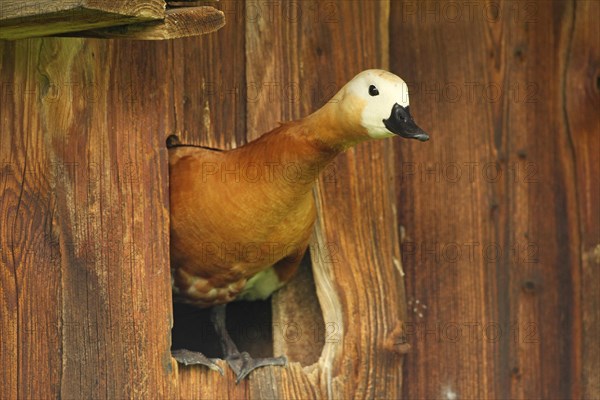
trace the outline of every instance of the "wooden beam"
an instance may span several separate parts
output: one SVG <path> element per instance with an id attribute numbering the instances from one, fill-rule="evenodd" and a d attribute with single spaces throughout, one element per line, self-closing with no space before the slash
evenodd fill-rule
<path id="1" fill-rule="evenodd" d="M 48 36 L 60 33 L 71 32 L 159 19 L 165 18 L 165 0 L 127 1 L 89 0 L 74 1 L 66 0 L 44 1 L 19 1 L 7 0 L 0 3 L 0 39 L 18 39 L 30 37 Z"/>
<path id="2" fill-rule="evenodd" d="M 188 7 L 205 6 L 211 4 L 218 3 L 219 0 L 185 0 L 175 1 L 167 0 L 167 7 Z"/>
<path id="3" fill-rule="evenodd" d="M 144 40 L 160 40 L 173 39 L 194 36 L 198 36 L 216 31 L 225 25 L 225 18 L 222 12 L 210 6 L 202 6 L 198 7 L 186 7 L 167 9 L 165 17 L 163 20 L 132 24 L 113 27 L 75 32 L 57 36 L 68 36 L 98 38 L 114 38 Z"/>
<path id="4" fill-rule="evenodd" d="M 124 15 L 149 19 L 159 19 L 163 15 L 165 7 L 165 1 L 159 0 L 123 1 L 99 0 L 80 0 L 76 1 L 62 0 L 45 0 L 39 1 L 25 0 L 21 1 L 11 0 L 3 0 L 0 6 L 0 21 L 46 15 L 62 11 L 72 11 L 79 8 L 102 11 L 119 15 Z"/>

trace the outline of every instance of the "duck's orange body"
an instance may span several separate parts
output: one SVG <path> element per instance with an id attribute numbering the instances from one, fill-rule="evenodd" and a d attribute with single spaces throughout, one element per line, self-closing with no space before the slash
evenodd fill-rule
<path id="1" fill-rule="evenodd" d="M 174 291 L 178 300 L 204 307 L 226 303 L 238 298 L 249 299 L 265 298 L 290 279 L 297 268 L 307 247 L 316 215 L 312 189 L 319 172 L 338 152 L 332 148 L 325 151 L 323 143 L 312 141 L 302 125 L 298 122 L 283 125 L 255 141 L 235 150 L 221 151 L 189 146 L 177 146 L 169 149 L 171 216 L 171 263 Z M 250 281 L 257 273 L 268 272 L 256 278 L 263 281 Z"/>
<path id="2" fill-rule="evenodd" d="M 169 150 L 171 225 L 171 264 L 174 294 L 177 300 L 204 307 L 227 303 L 233 300 L 266 298 L 293 275 L 307 247 L 315 219 L 315 208 L 312 189 L 320 171 L 339 153 L 363 141 L 399 135 L 425 140 L 427 135 L 416 126 L 409 115 L 406 85 L 400 78 L 385 71 L 371 70 L 360 74 L 343 88 L 334 98 L 319 110 L 304 119 L 284 124 L 242 147 L 227 152 L 192 146 L 172 146 Z"/>

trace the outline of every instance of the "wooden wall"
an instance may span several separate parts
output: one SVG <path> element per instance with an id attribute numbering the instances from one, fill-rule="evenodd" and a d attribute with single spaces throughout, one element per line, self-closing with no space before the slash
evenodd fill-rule
<path id="1" fill-rule="evenodd" d="M 598 1 L 501 2 L 391 2 L 391 69 L 413 82 L 411 96 L 413 115 L 431 132 L 429 147 L 396 141 L 399 220 L 405 231 L 403 251 L 410 319 L 406 330 L 414 350 L 408 355 L 403 373 L 405 398 L 513 398 L 600 398 L 600 348 L 598 344 L 600 284 L 600 144 L 600 54 L 598 25 L 592 21 L 600 17 Z"/>
<path id="2" fill-rule="evenodd" d="M 168 42 L 113 41 L 51 38 L 0 43 L 0 365 L 0 398 L 180 397 L 487 398 L 600 398 L 599 297 L 600 189 L 598 3 L 590 1 L 520 2 L 443 2 L 439 1 L 339 1 L 325 2 L 220 2 L 228 24 L 213 35 Z M 410 82 L 412 115 L 433 137 L 427 144 L 398 140 L 366 144 L 340 157 L 316 190 L 319 213 L 312 254 L 318 307 L 314 298 L 299 313 L 294 303 L 314 294 L 307 279 L 292 284 L 273 299 L 274 323 L 329 324 L 319 361 L 300 352 L 307 343 L 283 340 L 274 333 L 275 349 L 292 355 L 289 369 L 264 368 L 236 387 L 231 375 L 224 377 L 200 368 L 179 368 L 169 355 L 172 316 L 168 268 L 168 182 L 164 137 L 178 132 L 185 142 L 229 148 L 245 143 L 282 120 L 300 117 L 314 110 L 359 70 L 376 67 L 391 69 Z M 403 364 L 404 337 L 412 347 Z M 405 317 L 404 280 L 407 285 L 408 312 Z M 398 268 L 402 257 L 406 275 L 403 280 Z"/>
<path id="3" fill-rule="evenodd" d="M 154 393 L 170 394 L 173 387 L 169 379 L 173 376 L 169 347 L 171 305 L 168 247 L 168 182 L 164 132 L 172 129 L 174 116 L 169 67 L 164 61 L 170 57 L 168 44 L 149 45 L 133 42 L 110 42 L 76 39 L 38 39 L 0 43 L 0 74 L 2 83 L 0 153 L 2 168 L 0 283 L 2 385 L 0 398 L 43 398 L 146 397 Z"/>

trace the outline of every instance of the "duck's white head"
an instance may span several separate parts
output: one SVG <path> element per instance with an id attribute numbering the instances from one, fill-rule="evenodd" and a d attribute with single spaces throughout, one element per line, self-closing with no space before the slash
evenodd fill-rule
<path id="1" fill-rule="evenodd" d="M 399 77 L 387 71 L 373 69 L 361 72 L 345 85 L 332 100 L 341 108 L 346 115 L 359 124 L 370 138 L 377 139 L 398 135 L 405 138 L 417 139 L 421 141 L 428 141 L 429 135 L 417 126 L 410 113 L 408 88 L 405 82 Z"/>

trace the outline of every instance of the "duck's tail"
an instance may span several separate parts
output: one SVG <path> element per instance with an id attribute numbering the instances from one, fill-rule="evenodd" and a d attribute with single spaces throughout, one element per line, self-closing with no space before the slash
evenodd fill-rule
<path id="1" fill-rule="evenodd" d="M 216 151 L 221 152 L 225 150 L 204 146 L 200 145 L 188 144 L 182 144 L 178 136 L 174 134 L 167 136 L 166 143 L 167 150 L 168 149 L 170 149 L 182 147 L 191 147 L 203 149 L 212 151 Z"/>
<path id="2" fill-rule="evenodd" d="M 181 145 L 181 143 L 179 138 L 177 135 L 171 134 L 173 135 L 168 136 L 166 140 L 166 146 L 168 149 Z"/>

